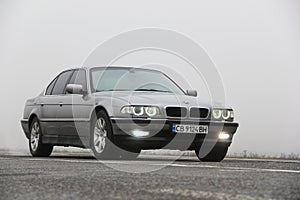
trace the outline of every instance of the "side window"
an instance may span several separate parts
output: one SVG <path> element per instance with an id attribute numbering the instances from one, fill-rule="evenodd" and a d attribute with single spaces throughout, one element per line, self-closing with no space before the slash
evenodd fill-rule
<path id="1" fill-rule="evenodd" d="M 73 72 L 74 71 L 66 71 L 59 75 L 59 77 L 58 77 L 54 87 L 52 91 L 52 95 L 63 94 L 65 93 L 65 88 L 68 81 L 70 77 Z"/>
<path id="2" fill-rule="evenodd" d="M 46 90 L 45 95 L 51 95 L 51 93 L 56 82 L 57 78 L 55 78 L 48 86 Z"/>
<path id="3" fill-rule="evenodd" d="M 87 91 L 87 87 L 86 74 L 85 70 L 78 70 L 74 71 L 74 72 L 71 78 L 69 83 L 72 84 L 77 84 L 82 85 L 83 89 L 83 91 Z"/>

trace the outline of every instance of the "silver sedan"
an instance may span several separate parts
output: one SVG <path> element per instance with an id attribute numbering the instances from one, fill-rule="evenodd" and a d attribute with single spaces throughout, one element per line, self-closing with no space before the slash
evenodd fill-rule
<path id="1" fill-rule="evenodd" d="M 93 149 L 94 156 L 99 159 L 116 158 L 132 158 L 137 156 L 142 149 L 168 149 L 195 150 L 198 157 L 201 161 L 220 161 L 224 158 L 231 143 L 233 136 L 237 129 L 238 123 L 234 122 L 233 110 L 229 107 L 221 108 L 214 108 L 209 103 L 201 102 L 196 98 L 197 92 L 193 90 L 184 91 L 171 78 L 159 71 L 139 68 L 123 67 L 96 67 L 92 68 L 79 68 L 66 70 L 57 75 L 40 95 L 34 98 L 27 100 L 21 124 L 29 143 L 30 152 L 34 156 L 49 156 L 54 146 L 73 146 Z"/>

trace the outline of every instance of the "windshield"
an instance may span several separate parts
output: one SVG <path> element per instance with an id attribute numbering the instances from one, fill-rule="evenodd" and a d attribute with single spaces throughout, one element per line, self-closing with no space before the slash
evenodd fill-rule
<path id="1" fill-rule="evenodd" d="M 141 91 L 164 92 L 169 93 L 184 94 L 181 88 L 174 83 L 171 79 L 161 72 L 143 69 L 127 68 L 93 68 L 91 71 L 91 83 L 93 92 L 110 91 Z"/>

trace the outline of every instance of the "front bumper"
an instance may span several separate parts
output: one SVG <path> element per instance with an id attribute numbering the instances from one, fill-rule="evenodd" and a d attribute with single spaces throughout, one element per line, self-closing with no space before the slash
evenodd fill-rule
<path id="1" fill-rule="evenodd" d="M 111 118 L 113 131 L 115 137 L 115 141 L 118 145 L 123 146 L 134 147 L 142 149 L 155 149 L 159 148 L 172 149 L 180 149 L 184 150 L 191 149 L 195 149 L 202 145 L 203 142 L 212 143 L 221 142 L 229 146 L 231 144 L 233 136 L 235 133 L 239 125 L 237 122 L 231 122 L 203 120 L 188 120 L 168 119 L 164 119 L 122 118 Z M 206 125 L 208 126 L 208 134 L 204 134 L 176 133 L 172 132 L 172 124 Z M 133 131 L 136 130 L 149 133 L 149 135 L 144 137 L 138 137 L 134 136 Z M 220 132 L 225 132 L 230 134 L 230 138 L 220 140 L 218 136 Z"/>

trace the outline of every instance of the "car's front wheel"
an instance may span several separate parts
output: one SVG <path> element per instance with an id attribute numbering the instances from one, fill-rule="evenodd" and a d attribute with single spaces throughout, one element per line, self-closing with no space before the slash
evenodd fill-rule
<path id="1" fill-rule="evenodd" d="M 197 156 L 200 161 L 211 162 L 218 162 L 222 161 L 225 157 L 227 153 L 228 149 L 228 145 L 227 144 L 217 143 L 207 155 L 203 156 L 200 152 L 200 148 L 196 149 L 195 151 Z"/>
<path id="2" fill-rule="evenodd" d="M 113 131 L 110 119 L 109 117 L 104 110 L 101 110 L 96 113 L 96 115 L 92 118 L 91 123 L 91 130 L 90 145 L 95 157 L 98 159 L 134 159 L 139 155 L 140 151 L 140 150 L 131 151 L 127 151 L 127 150 L 117 146 L 115 143 L 114 138 Z"/>
<path id="3" fill-rule="evenodd" d="M 91 138 L 90 142 L 92 151 L 93 151 L 94 155 L 97 159 L 111 159 L 116 157 L 116 155 L 114 151 L 113 150 L 113 137 L 112 128 L 109 117 L 108 116 L 104 110 L 101 110 L 95 114 L 97 115 L 93 117 L 91 123 Z"/>
<path id="4" fill-rule="evenodd" d="M 42 133 L 41 129 L 40 124 L 37 118 L 34 118 L 31 123 L 30 128 L 30 129 L 29 148 L 32 155 L 32 156 L 37 157 L 47 157 L 51 154 L 53 149 L 53 145 L 47 144 L 43 144 L 42 141 Z"/>

